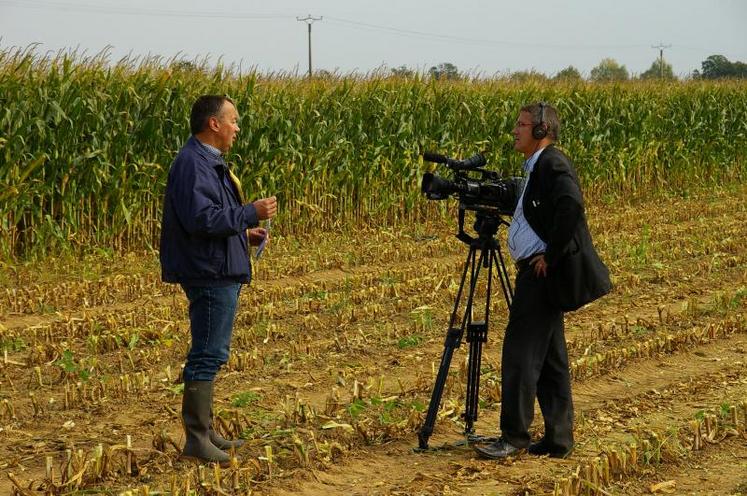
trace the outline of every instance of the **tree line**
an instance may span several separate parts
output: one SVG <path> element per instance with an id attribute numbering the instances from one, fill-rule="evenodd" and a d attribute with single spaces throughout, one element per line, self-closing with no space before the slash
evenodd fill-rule
<path id="1" fill-rule="evenodd" d="M 631 75 L 626 67 L 612 58 L 605 58 L 591 70 L 589 80 L 596 82 L 615 81 L 623 81 L 632 79 L 649 80 L 676 80 L 677 76 L 673 72 L 672 66 L 662 58 L 655 59 L 647 70 L 637 76 Z M 722 55 L 712 55 L 702 62 L 700 70 L 695 70 L 688 76 L 693 79 L 742 79 L 747 78 L 747 63 L 738 61 L 732 62 Z M 509 78 L 514 80 L 539 79 L 549 79 L 569 81 L 584 79 L 579 70 L 572 65 L 563 69 L 551 77 L 533 70 L 510 73 Z M 434 79 L 441 80 L 450 80 L 461 79 L 465 77 L 454 64 L 448 62 L 432 66 L 428 71 L 427 75 Z M 406 78 L 413 77 L 418 73 L 405 65 L 390 69 L 393 75 Z"/>

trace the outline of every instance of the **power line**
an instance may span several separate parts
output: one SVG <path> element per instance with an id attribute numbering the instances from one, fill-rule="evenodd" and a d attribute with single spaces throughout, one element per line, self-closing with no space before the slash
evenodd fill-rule
<path id="1" fill-rule="evenodd" d="M 612 45 L 594 45 L 530 43 L 479 38 L 469 38 L 391 27 L 330 16 L 325 18 L 334 24 L 353 26 L 373 31 L 377 30 L 389 32 L 401 36 L 440 41 L 457 42 L 471 44 L 491 46 L 505 46 L 547 48 L 584 49 L 613 48 L 642 48 L 646 46 L 642 44 Z"/>
<path id="2" fill-rule="evenodd" d="M 33 2 L 13 0 L 0 0 L 0 4 L 37 9 L 49 9 L 65 11 L 73 11 L 104 14 L 141 15 L 172 17 L 201 18 L 217 18 L 245 20 L 293 19 L 293 16 L 277 14 L 255 14 L 231 12 L 185 11 L 176 11 L 160 9 L 143 9 L 127 7 L 94 5 L 63 2 Z"/>
<path id="3" fill-rule="evenodd" d="M 294 16 L 279 14 L 257 14 L 234 12 L 189 11 L 176 11 L 160 9 L 147 9 L 127 7 L 84 4 L 64 2 L 7 0 L 0 0 L 0 4 L 37 9 L 48 9 L 106 14 L 137 15 L 145 15 L 171 17 L 198 18 L 218 18 L 240 20 L 294 19 Z M 640 48 L 646 45 L 557 45 L 461 37 L 421 31 L 412 30 L 357 21 L 343 18 L 326 16 L 325 20 L 329 20 L 333 24 L 363 29 L 371 31 L 382 31 L 405 37 L 488 46 L 511 46 L 520 47 L 588 49 L 593 48 Z"/>

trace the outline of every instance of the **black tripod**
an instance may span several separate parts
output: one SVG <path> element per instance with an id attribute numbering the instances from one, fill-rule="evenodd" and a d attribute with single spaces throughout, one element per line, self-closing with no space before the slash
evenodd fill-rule
<path id="1" fill-rule="evenodd" d="M 454 349 L 459 348 L 465 329 L 467 330 L 466 340 L 469 344 L 469 350 L 465 412 L 462 416 L 465 420 L 465 435 L 468 442 L 487 439 L 474 435 L 474 423 L 477 419 L 482 346 L 487 340 L 493 271 L 495 266 L 509 308 L 513 295 L 500 246 L 495 236 L 500 226 L 509 224 L 493 211 L 476 210 L 475 229 L 479 237 L 474 238 L 465 233 L 463 228 L 465 207 L 460 204 L 459 215 L 459 232 L 456 237 L 470 247 L 464 266 L 462 277 L 451 317 L 439 368 L 425 421 L 418 435 L 420 449 L 428 449 L 428 439 L 432 435 Z M 477 284 L 482 267 L 487 269 L 487 288 L 485 298 L 485 306 L 484 321 L 472 321 L 472 312 Z M 462 295 L 469 270 L 469 290 L 460 326 L 456 327 Z"/>

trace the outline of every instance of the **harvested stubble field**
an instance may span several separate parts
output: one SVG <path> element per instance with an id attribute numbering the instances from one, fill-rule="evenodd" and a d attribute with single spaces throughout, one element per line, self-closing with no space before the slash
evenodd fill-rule
<path id="1" fill-rule="evenodd" d="M 615 290 L 610 296 L 566 317 L 576 412 L 576 450 L 568 460 L 541 459 L 525 455 L 504 463 L 480 460 L 469 449 L 453 447 L 415 454 L 416 434 L 427 405 L 466 248 L 453 237 L 454 225 L 445 223 L 299 239 L 277 238 L 258 268 L 254 283 L 242 293 L 230 362 L 217 381 L 219 430 L 248 439 L 232 468 L 220 470 L 180 461 L 180 370 L 189 341 L 185 299 L 175 288 L 160 284 L 155 256 L 142 254 L 16 270 L 6 278 L 0 299 L 0 341 L 5 352 L 0 363 L 0 494 L 405 494 L 632 494 L 675 492 L 679 494 L 747 494 L 747 264 L 747 187 L 737 187 L 630 204 L 591 204 L 589 214 L 594 239 L 614 278 Z M 488 345 L 484 353 L 478 433 L 495 434 L 498 425 L 501 339 L 506 320 L 505 304 L 496 292 Z M 455 442 L 461 437 L 465 376 L 465 346 L 456 353 L 431 447 Z M 534 426 L 540 436 L 539 413 Z"/>

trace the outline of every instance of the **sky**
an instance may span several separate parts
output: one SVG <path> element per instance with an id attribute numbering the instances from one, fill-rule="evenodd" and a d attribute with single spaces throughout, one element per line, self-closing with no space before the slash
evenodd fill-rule
<path id="1" fill-rule="evenodd" d="M 613 58 L 632 74 L 642 74 L 659 56 L 662 44 L 664 57 L 679 77 L 692 73 L 710 55 L 718 54 L 747 63 L 747 0 L 540 0 L 507 2 L 500 0 L 380 0 L 373 2 L 346 0 L 296 0 L 207 2 L 191 0 L 0 0 L 0 50 L 37 43 L 37 54 L 73 49 L 92 55 L 108 48 L 111 61 L 129 55 L 155 55 L 166 59 L 207 60 L 210 65 L 219 59 L 244 71 L 253 68 L 266 72 L 305 73 L 308 69 L 308 26 L 298 17 L 322 17 L 312 23 L 312 69 L 351 73 L 405 66 L 423 71 L 440 63 L 452 63 L 461 71 L 486 77 L 530 69 L 550 75 L 572 65 L 586 77 L 603 58 Z"/>

